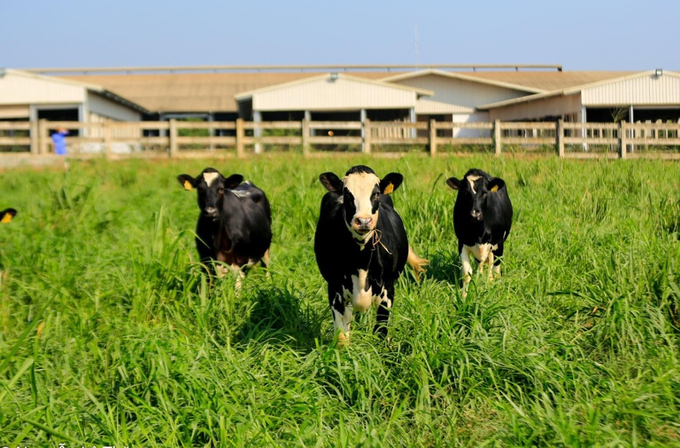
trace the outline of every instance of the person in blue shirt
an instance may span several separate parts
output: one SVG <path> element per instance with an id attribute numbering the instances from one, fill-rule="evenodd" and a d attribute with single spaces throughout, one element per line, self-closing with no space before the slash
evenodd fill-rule
<path id="1" fill-rule="evenodd" d="M 53 142 L 54 153 L 58 155 L 66 155 L 67 149 L 66 145 L 65 136 L 69 134 L 68 130 L 62 127 L 59 127 L 56 132 L 51 135 L 52 142 Z"/>

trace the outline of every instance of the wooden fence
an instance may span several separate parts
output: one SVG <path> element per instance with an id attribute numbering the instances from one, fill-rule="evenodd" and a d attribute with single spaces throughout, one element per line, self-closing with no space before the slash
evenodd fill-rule
<path id="1" fill-rule="evenodd" d="M 380 153 L 423 152 L 433 156 L 444 153 L 481 152 L 499 154 L 510 151 L 553 153 L 561 157 L 583 158 L 600 157 L 647 157 L 680 158 L 680 123 L 576 123 L 559 121 L 553 122 L 493 122 L 459 123 L 431 121 L 427 122 L 320 122 L 316 121 L 248 122 L 239 119 L 232 122 L 195 122 L 189 121 L 84 123 L 80 122 L 0 122 L 0 156 L 22 153 L 36 157 L 52 153 L 51 135 L 59 126 L 71 131 L 66 138 L 69 157 L 105 156 L 110 157 L 142 156 L 187 157 L 214 156 L 220 154 L 243 157 L 249 154 L 279 151 L 299 151 L 305 154 L 340 151 L 345 152 Z"/>

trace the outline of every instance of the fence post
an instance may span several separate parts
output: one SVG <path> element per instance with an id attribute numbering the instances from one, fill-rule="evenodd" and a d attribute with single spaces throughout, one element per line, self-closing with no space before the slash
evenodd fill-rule
<path id="1" fill-rule="evenodd" d="M 301 140 L 303 155 L 309 155 L 310 149 L 309 140 L 310 134 L 309 121 L 304 117 L 301 122 Z"/>
<path id="2" fill-rule="evenodd" d="M 619 159 L 626 159 L 626 148 L 627 144 L 626 137 L 625 120 L 619 121 L 619 126 L 618 130 L 619 134 Z"/>
<path id="3" fill-rule="evenodd" d="M 176 157 L 178 150 L 177 139 L 177 124 L 176 119 L 169 119 L 169 157 Z"/>
<path id="4" fill-rule="evenodd" d="M 362 152 L 367 154 L 371 153 L 371 132 L 370 119 L 366 118 L 362 124 L 364 137 L 363 140 Z"/>
<path id="5" fill-rule="evenodd" d="M 244 153 L 244 138 L 245 134 L 244 129 L 244 122 L 242 118 L 237 118 L 236 123 L 236 154 L 239 158 L 243 157 Z"/>
<path id="6" fill-rule="evenodd" d="M 502 145 L 501 140 L 501 123 L 499 119 L 494 120 L 494 139 L 495 151 L 495 155 L 498 156 L 501 154 Z"/>
<path id="7" fill-rule="evenodd" d="M 565 156 L 564 151 L 565 153 L 564 136 L 564 123 L 562 118 L 558 118 L 556 125 L 556 141 L 558 152 L 558 157 L 562 158 Z"/>
<path id="8" fill-rule="evenodd" d="M 38 153 L 43 155 L 49 153 L 49 145 L 50 139 L 49 132 L 48 123 L 45 119 L 41 119 L 38 123 L 38 137 L 39 141 L 38 148 Z"/>
<path id="9" fill-rule="evenodd" d="M 437 152 L 437 135 L 436 122 L 434 119 L 430 119 L 429 124 L 429 133 L 430 155 L 431 157 L 435 157 Z"/>
<path id="10" fill-rule="evenodd" d="M 38 121 L 34 120 L 30 122 L 30 150 L 31 154 L 35 155 L 39 154 L 40 142 Z"/>
<path id="11" fill-rule="evenodd" d="M 262 121 L 256 118 L 253 122 L 254 128 L 253 126 L 254 146 L 253 151 L 255 154 L 259 154 L 263 152 L 263 147 L 261 142 L 261 138 L 263 133 L 263 130 L 261 126 Z"/>
<path id="12" fill-rule="evenodd" d="M 100 124 L 103 126 L 104 155 L 106 159 L 111 159 L 111 131 L 110 122 L 104 122 Z"/>

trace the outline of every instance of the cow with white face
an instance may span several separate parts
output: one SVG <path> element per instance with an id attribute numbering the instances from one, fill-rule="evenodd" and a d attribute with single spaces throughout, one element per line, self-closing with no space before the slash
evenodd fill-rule
<path id="1" fill-rule="evenodd" d="M 272 239 L 270 204 L 264 192 L 248 181 L 244 182 L 241 174 L 234 174 L 226 178 L 214 168 L 206 168 L 195 178 L 187 174 L 182 174 L 177 177 L 180 184 L 187 190 L 197 189 L 198 193 L 198 203 L 200 211 L 196 232 L 196 245 L 201 260 L 212 273 L 214 261 L 222 262 L 219 267 L 225 266 L 238 274 L 237 287 L 240 288 L 240 279 L 244 274 L 243 270 L 258 263 L 264 266 L 268 265 L 270 244 Z"/>
<path id="2" fill-rule="evenodd" d="M 505 183 L 501 178 L 493 177 L 480 169 L 470 169 L 461 180 L 451 176 L 446 182 L 453 189 L 458 191 L 453 213 L 454 228 L 458 241 L 458 251 L 462 262 L 463 294 L 467 295 L 467 288 L 472 276 L 471 255 L 479 262 L 479 271 L 482 272 L 484 264 L 488 265 L 489 270 L 488 275 L 491 281 L 495 272 L 500 277 L 500 258 L 504 252 L 504 244 L 510 232 L 512 223 L 513 209 L 507 191 Z"/>
<path id="3" fill-rule="evenodd" d="M 335 327 L 341 344 L 348 343 L 353 310 L 364 312 L 374 304 L 378 304 L 376 332 L 383 337 L 387 334 L 386 326 L 394 299 L 394 284 L 408 261 L 420 268 L 426 260 L 420 259 L 410 250 L 406 233 L 402 220 L 395 210 L 389 195 L 401 185 L 404 176 L 393 172 L 380 179 L 371 168 L 361 165 L 350 168 L 342 179 L 330 171 L 322 174 L 318 177 L 328 192 L 323 196 L 315 237 L 315 255 L 320 272 L 328 284 L 328 296 Z"/>

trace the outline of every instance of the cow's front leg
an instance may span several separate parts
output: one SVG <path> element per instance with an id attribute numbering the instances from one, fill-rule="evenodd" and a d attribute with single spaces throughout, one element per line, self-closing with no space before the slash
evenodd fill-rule
<path id="1" fill-rule="evenodd" d="M 493 252 L 494 259 L 493 262 L 493 273 L 497 278 L 501 278 L 501 258 L 504 251 L 503 242 L 501 242 L 495 246 Z M 491 262 L 490 265 L 491 267 Z"/>
<path id="2" fill-rule="evenodd" d="M 267 249 L 264 254 L 262 258 L 259 260 L 259 264 L 264 268 L 266 269 L 270 264 L 270 249 Z M 266 276 L 267 280 L 271 280 L 271 276 L 269 270 L 266 270 Z"/>
<path id="3" fill-rule="evenodd" d="M 488 266 L 488 275 L 489 281 L 493 281 L 494 279 L 494 255 L 493 251 L 489 251 L 486 261 L 486 263 Z"/>
<path id="4" fill-rule="evenodd" d="M 463 297 L 467 297 L 467 291 L 469 284 L 471 280 L 472 273 L 472 269 L 470 261 L 470 255 L 471 251 L 468 246 L 462 245 L 460 256 L 462 265 L 463 287 Z"/>
<path id="5" fill-rule="evenodd" d="M 350 305 L 345 302 L 342 292 L 342 288 L 329 285 L 328 290 L 330 307 L 333 318 L 335 331 L 338 335 L 338 343 L 342 346 L 346 346 L 349 344 L 350 332 L 350 326 L 352 319 L 352 309 Z"/>
<path id="6" fill-rule="evenodd" d="M 374 332 L 379 335 L 382 339 L 386 338 L 388 331 L 387 326 L 394 298 L 394 284 L 388 284 L 383 287 L 379 296 L 379 300 L 375 327 Z"/>

